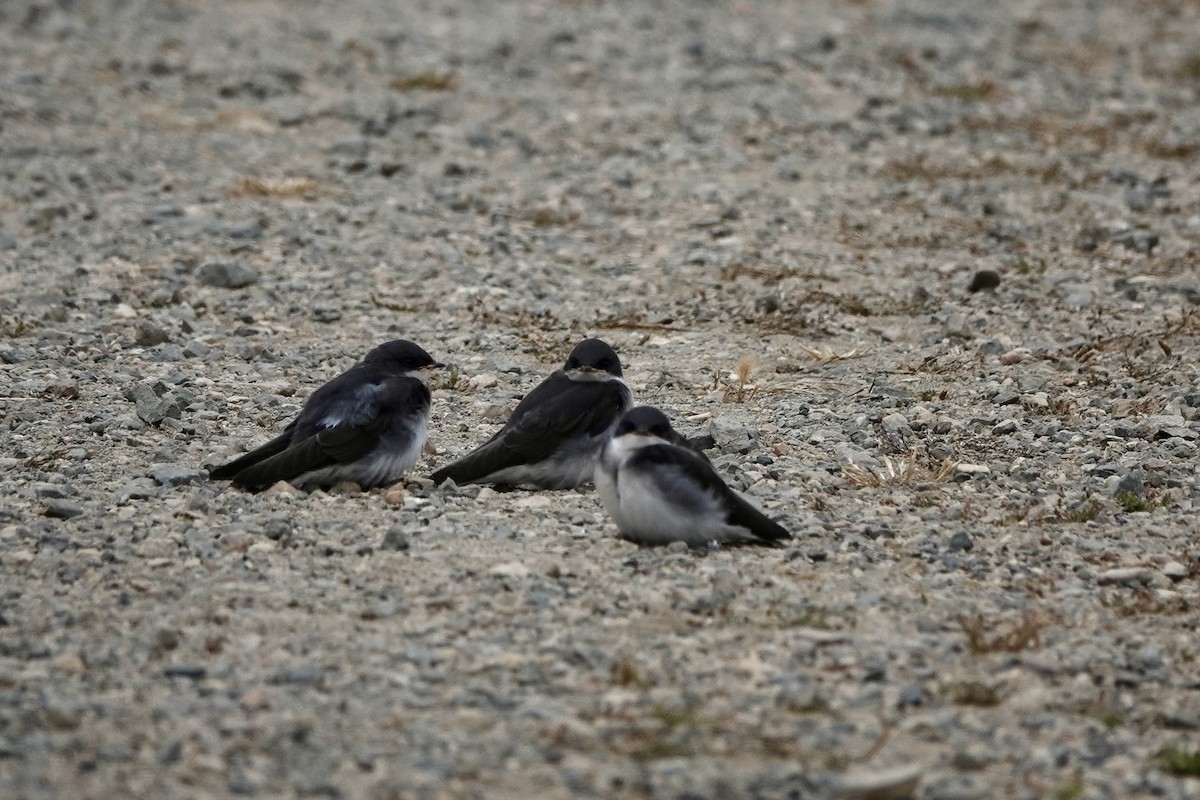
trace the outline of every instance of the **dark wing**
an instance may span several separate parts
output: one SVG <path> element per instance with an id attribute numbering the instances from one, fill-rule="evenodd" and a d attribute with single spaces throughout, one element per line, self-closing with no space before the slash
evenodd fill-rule
<path id="1" fill-rule="evenodd" d="M 384 386 L 389 385 L 391 381 L 386 374 L 362 364 L 358 364 L 319 387 L 308 399 L 295 422 L 297 439 L 308 438 L 325 428 L 345 424 L 356 424 L 370 417 L 376 410 L 377 397 Z M 331 425 L 328 421 L 329 417 L 336 421 Z"/>
<path id="2" fill-rule="evenodd" d="M 256 449 L 232 461 L 218 467 L 209 467 L 209 477 L 214 480 L 226 480 L 231 479 L 241 471 L 285 450 L 291 442 L 296 428 L 297 420 L 293 420 L 285 429 L 283 433 Z"/>
<path id="3" fill-rule="evenodd" d="M 233 483 L 253 491 L 264 489 L 281 480 L 289 481 L 315 470 L 356 461 L 370 454 L 379 444 L 391 425 L 400 423 L 406 416 L 403 412 L 429 401 L 428 391 L 416 378 L 396 377 L 379 383 L 360 386 L 354 397 L 340 404 L 336 413 L 348 415 L 350 423 L 319 429 L 308 436 L 293 435 L 293 442 L 283 450 L 246 467 L 232 476 Z"/>
<path id="4" fill-rule="evenodd" d="M 638 449 L 626 465 L 631 468 L 642 468 L 649 474 L 660 474 L 656 467 L 663 468 L 663 472 L 677 470 L 698 489 L 717 498 L 725 510 L 727 523 L 746 528 L 764 544 L 774 544 L 781 540 L 790 539 L 791 535 L 787 530 L 769 518 L 726 484 L 705 456 L 687 447 L 668 445 L 652 445 Z M 665 484 L 664 489 L 673 488 Z"/>
<path id="5" fill-rule="evenodd" d="M 631 400 L 628 388 L 618 380 L 574 381 L 559 372 L 541 383 L 523 399 L 503 428 L 481 446 L 461 459 L 435 472 L 431 477 L 436 485 L 452 478 L 457 483 L 476 481 L 505 468 L 538 462 L 550 456 L 567 440 L 584 435 L 599 436 L 629 407 Z"/>
<path id="6" fill-rule="evenodd" d="M 252 466 L 281 453 L 294 441 L 299 442 L 316 434 L 324 426 L 320 423 L 330 412 L 353 397 L 355 388 L 365 385 L 369 376 L 364 374 L 364 369 L 359 365 L 325 383 L 310 395 L 299 415 L 289 423 L 282 434 L 256 449 L 226 464 L 208 470 L 210 478 L 216 480 L 227 480 Z"/>
<path id="7" fill-rule="evenodd" d="M 300 441 L 281 452 L 241 471 L 232 478 L 233 483 L 254 492 L 270 487 L 279 481 L 291 480 L 311 471 L 357 460 L 370 452 L 378 442 L 378 437 L 357 427 L 327 429 Z"/>

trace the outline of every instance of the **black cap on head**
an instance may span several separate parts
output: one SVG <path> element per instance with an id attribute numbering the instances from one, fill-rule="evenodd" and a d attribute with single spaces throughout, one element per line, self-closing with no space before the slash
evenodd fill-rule
<path id="1" fill-rule="evenodd" d="M 412 371 L 427 367 L 441 367 L 445 365 L 436 361 L 421 347 L 410 341 L 401 339 L 397 339 L 384 343 L 371 350 L 364 359 L 364 363 L 374 366 L 396 369 L 403 371 Z"/>
<path id="2" fill-rule="evenodd" d="M 652 435 L 665 440 L 673 442 L 679 438 L 672 428 L 669 420 L 664 413 L 655 407 L 647 406 L 638 406 L 625 413 L 618 423 L 614 436 L 618 436 L 629 433 L 640 433 Z"/>
<path id="3" fill-rule="evenodd" d="M 606 372 L 618 377 L 622 377 L 622 370 L 619 358 L 610 345 L 598 338 L 584 340 L 574 347 L 563 369 L 569 370 L 585 368 Z"/>

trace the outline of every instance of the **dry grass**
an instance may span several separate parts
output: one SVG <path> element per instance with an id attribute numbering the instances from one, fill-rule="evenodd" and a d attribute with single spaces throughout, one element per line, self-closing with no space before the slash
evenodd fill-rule
<path id="1" fill-rule="evenodd" d="M 173 108 L 148 107 L 140 111 L 140 117 L 149 124 L 172 130 L 192 130 L 203 131 L 220 129 L 234 130 L 263 135 L 272 135 L 277 129 L 277 124 L 273 118 L 261 110 L 246 108 L 230 108 L 224 109 L 209 117 L 199 118 L 180 113 Z"/>
<path id="2" fill-rule="evenodd" d="M 714 368 L 712 391 L 723 390 L 725 402 L 743 403 L 754 397 L 759 391 L 759 386 L 751 382 L 750 377 L 754 367 L 753 362 L 747 359 L 742 359 L 738 364 L 735 371 L 723 376 L 719 368 Z"/>
<path id="3" fill-rule="evenodd" d="M 281 198 L 300 197 L 317 193 L 319 186 L 315 180 L 307 178 L 262 179 L 248 178 L 243 178 L 231 189 L 230 194 L 235 197 L 258 197 Z"/>
<path id="4" fill-rule="evenodd" d="M 1040 634 L 1048 622 L 1040 615 L 1027 610 L 1017 622 L 1003 626 L 978 614 L 972 616 L 962 615 L 958 617 L 959 624 L 967 638 L 967 647 L 972 654 L 979 655 L 1001 652 L 1018 652 L 1028 649 L 1037 649 L 1041 647 Z"/>
<path id="5" fill-rule="evenodd" d="M 1002 698 L 996 686 L 989 682 L 982 680 L 963 680 L 951 684 L 946 687 L 946 693 L 953 702 L 958 705 L 981 707 L 993 707 L 999 704 Z"/>
<path id="6" fill-rule="evenodd" d="M 1159 594 L 1143 587 L 1135 587 L 1129 590 L 1104 592 L 1099 595 L 1100 604 L 1121 618 L 1134 618 L 1152 616 L 1186 614 L 1192 611 L 1192 607 L 1185 596 L 1169 593 Z"/>
<path id="7" fill-rule="evenodd" d="M 459 85 L 459 79 L 451 73 L 441 73 L 429 71 L 409 75 L 399 76 L 393 79 L 390 85 L 392 89 L 399 91 L 452 91 L 457 89 Z"/>
<path id="8" fill-rule="evenodd" d="M 753 365 L 749 360 L 743 360 L 739 362 L 736 375 L 737 379 L 737 386 L 735 394 L 735 398 L 736 402 L 743 402 L 753 396 L 757 390 L 757 386 L 751 384 L 749 380 Z"/>
<path id="9" fill-rule="evenodd" d="M 828 347 L 811 347 L 804 345 L 799 345 L 800 349 L 817 361 L 822 364 L 862 357 L 871 352 L 873 348 L 867 347 L 858 347 L 839 353 Z"/>
<path id="10" fill-rule="evenodd" d="M 984 79 L 980 81 L 949 85 L 938 85 L 932 88 L 934 93 L 941 96 L 966 101 L 977 101 L 995 98 L 1000 92 L 1000 88 L 994 81 Z"/>
<path id="11" fill-rule="evenodd" d="M 1173 140 L 1168 137 L 1159 136 L 1147 138 L 1142 146 L 1146 153 L 1153 158 L 1164 160 L 1184 160 L 1194 158 L 1200 151 L 1200 141 L 1183 141 Z"/>
<path id="12" fill-rule="evenodd" d="M 557 210 L 550 208 L 542 208 L 532 211 L 529 215 L 529 221 L 536 227 L 563 227 L 571 225 L 581 220 L 581 213 L 577 210 L 570 209 L 564 210 Z"/>
<path id="13" fill-rule="evenodd" d="M 1200 749 L 1191 749 L 1184 747 L 1169 746 L 1159 752 L 1158 759 L 1162 766 L 1173 775 L 1184 776 L 1200 777 Z"/>
<path id="14" fill-rule="evenodd" d="M 907 486 L 920 484 L 945 482 L 951 479 L 957 467 L 957 462 L 950 459 L 943 460 L 934 468 L 919 463 L 917 449 L 909 450 L 906 458 L 894 460 L 889 457 L 884 457 L 883 466 L 879 471 L 874 471 L 852 462 L 843 467 L 843 476 L 853 485 L 863 487 Z"/>
<path id="15" fill-rule="evenodd" d="M 890 159 L 877 170 L 878 177 L 900 181 L 924 180 L 935 181 L 949 179 L 979 179 L 1015 173 L 1028 173 L 1035 168 L 1031 165 L 1022 166 L 1002 157 L 994 155 L 981 159 L 935 160 L 926 153 L 919 153 L 914 156 L 904 158 Z"/>
<path id="16" fill-rule="evenodd" d="M 628 655 L 622 655 L 610 666 L 610 680 L 614 686 L 640 688 L 646 688 L 654 685 L 654 681 L 648 677 Z"/>
<path id="17" fill-rule="evenodd" d="M 40 324 L 37 320 L 27 317 L 22 314 L 0 315 L 0 334 L 7 338 L 17 338 L 39 328 Z"/>

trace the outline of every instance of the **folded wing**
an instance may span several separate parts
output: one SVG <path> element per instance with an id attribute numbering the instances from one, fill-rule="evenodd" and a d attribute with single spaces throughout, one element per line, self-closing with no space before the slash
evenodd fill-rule
<path id="1" fill-rule="evenodd" d="M 461 459 L 435 472 L 431 477 L 436 484 L 452 478 L 457 484 L 477 481 L 506 468 L 539 462 L 551 456 L 568 441 L 583 436 L 599 436 L 615 421 L 628 403 L 628 389 L 619 381 L 574 381 L 561 375 L 556 375 L 540 384 L 521 402 L 505 426 L 484 444 Z"/>
<path id="2" fill-rule="evenodd" d="M 654 476 L 664 493 L 672 493 L 697 506 L 710 502 L 709 498 L 715 499 L 722 510 L 725 524 L 744 528 L 763 543 L 772 543 L 791 538 L 791 534 L 727 485 L 721 478 L 707 458 L 691 449 L 678 446 L 658 445 L 639 449 L 631 456 L 628 466 Z M 695 496 L 687 499 L 690 492 Z"/>

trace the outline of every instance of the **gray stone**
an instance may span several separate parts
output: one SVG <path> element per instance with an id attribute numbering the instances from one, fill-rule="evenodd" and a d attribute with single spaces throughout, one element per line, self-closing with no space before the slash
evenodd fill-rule
<path id="1" fill-rule="evenodd" d="M 1134 229 L 1120 232 L 1113 235 L 1112 240 L 1135 252 L 1147 254 L 1151 253 L 1159 243 L 1161 237 L 1158 232 Z"/>
<path id="2" fill-rule="evenodd" d="M 1090 286 L 1083 284 L 1071 284 L 1061 288 L 1062 303 L 1067 308 L 1073 310 L 1080 310 L 1091 306 L 1094 302 L 1094 294 Z"/>
<path id="3" fill-rule="evenodd" d="M 157 497 L 161 493 L 158 485 L 152 478 L 138 478 L 123 485 L 116 490 L 115 495 L 119 501 L 130 500 L 142 500 Z"/>
<path id="4" fill-rule="evenodd" d="M 966 314 L 959 311 L 954 311 L 949 313 L 944 317 L 943 324 L 943 331 L 945 336 L 952 338 L 958 338 L 967 339 L 972 338 L 975 334 L 973 326 L 969 322 Z"/>
<path id="5" fill-rule="evenodd" d="M 409 549 L 410 545 L 409 539 L 406 532 L 403 527 L 399 525 L 395 525 L 386 531 L 380 544 L 380 548 L 384 550 L 405 551 Z"/>
<path id="6" fill-rule="evenodd" d="M 235 289 L 247 287 L 257 282 L 259 277 L 256 270 L 240 262 L 216 261 L 208 261 L 199 267 L 196 274 L 199 281 L 206 285 L 219 288 Z"/>
<path id="7" fill-rule="evenodd" d="M 212 348 L 198 340 L 192 340 L 185 345 L 182 352 L 184 356 L 191 358 L 202 358 L 208 355 L 212 352 Z"/>
<path id="8" fill-rule="evenodd" d="M 166 393 L 166 388 L 145 382 L 140 382 L 131 387 L 130 393 L 136 406 L 138 417 L 148 424 L 155 425 L 159 424 L 168 417 L 178 419 L 182 418 L 182 410 L 179 404 L 173 397 Z"/>
<path id="9" fill-rule="evenodd" d="M 1162 570 L 1163 574 L 1173 582 L 1177 582 L 1182 580 L 1190 574 L 1188 568 L 1183 564 L 1177 561 L 1172 560 L 1163 565 Z"/>
<path id="10" fill-rule="evenodd" d="M 907 686 L 902 689 L 897 699 L 897 707 L 902 709 L 905 708 L 924 705 L 925 699 L 923 688 L 918 682 Z"/>
<path id="11" fill-rule="evenodd" d="M 1188 427 L 1176 425 L 1167 425 L 1159 428 L 1155 434 L 1155 438 L 1159 439 L 1176 438 L 1187 440 L 1194 440 L 1200 437 L 1200 433 Z"/>
<path id="12" fill-rule="evenodd" d="M 1131 472 L 1126 472 L 1117 482 L 1113 490 L 1113 494 L 1129 493 L 1143 498 L 1145 492 L 1144 480 L 1136 474 Z"/>
<path id="13" fill-rule="evenodd" d="M 1017 385 L 1019 390 L 1023 393 L 1037 392 L 1045 389 L 1048 385 L 1048 379 L 1040 375 L 1032 373 L 1025 373 L 1017 376 Z"/>
<path id="14" fill-rule="evenodd" d="M 71 519 L 79 516 L 84 513 L 82 506 L 75 502 L 64 499 L 49 499 L 45 504 L 44 516 L 55 519 Z"/>
<path id="15" fill-rule="evenodd" d="M 205 475 L 203 471 L 195 468 L 170 465 L 157 465 L 152 467 L 149 474 L 159 486 L 176 487 L 198 483 L 204 481 Z"/>
<path id="16" fill-rule="evenodd" d="M 52 692 L 46 692 L 42 698 L 42 707 L 43 717 L 48 727 L 53 730 L 64 731 L 75 730 L 81 724 L 84 714 L 84 708 L 79 702 Z"/>
<path id="17" fill-rule="evenodd" d="M 1153 577 L 1153 573 L 1150 569 L 1141 567 L 1113 568 L 1096 574 L 1096 583 L 1102 586 L 1109 585 L 1129 585 L 1133 586 L 1149 584 Z"/>
<path id="18" fill-rule="evenodd" d="M 271 540 L 288 540 L 293 534 L 293 523 L 288 517 L 272 517 L 266 521 L 263 530 L 264 534 Z"/>
<path id="19" fill-rule="evenodd" d="M 900 453 L 906 453 L 915 446 L 917 438 L 909 424 L 906 416 L 900 413 L 894 413 L 886 416 L 880 421 L 885 436 L 894 451 Z"/>
<path id="20" fill-rule="evenodd" d="M 964 531 L 958 531 L 950 539 L 947 545 L 948 550 L 952 552 L 970 551 L 973 547 L 973 542 L 969 534 Z"/>
<path id="21" fill-rule="evenodd" d="M 921 767 L 910 765 L 885 769 L 875 769 L 859 768 L 843 776 L 837 788 L 835 796 L 841 800 L 904 800 L 914 797 L 923 771 Z"/>
<path id="22" fill-rule="evenodd" d="M 75 493 L 70 488 L 62 484 L 40 482 L 33 485 L 35 497 L 42 499 L 61 499 Z"/>
<path id="23" fill-rule="evenodd" d="M 972 775 L 950 775 L 931 782 L 924 789 L 924 796 L 931 800 L 993 800 L 995 794 L 990 785 Z M 969 767 L 958 767 L 963 770 Z"/>
<path id="24" fill-rule="evenodd" d="M 991 431 L 992 435 L 997 436 L 1006 435 L 1015 432 L 1018 428 L 1018 422 L 1014 419 L 1008 419 L 1002 421 L 994 426 Z"/>
<path id="25" fill-rule="evenodd" d="M 997 340 L 992 339 L 984 341 L 980 344 L 976 351 L 979 356 L 984 357 L 999 356 L 1006 352 L 1007 349 L 1004 344 Z"/>
<path id="26" fill-rule="evenodd" d="M 1020 402 L 1020 394 L 1008 389 L 1003 389 L 995 394 L 992 399 L 993 403 L 998 406 L 1003 406 L 1015 404 Z"/>
<path id="27" fill-rule="evenodd" d="M 183 663 L 167 666 L 163 671 L 164 676 L 170 678 L 181 678 L 193 680 L 199 680 L 204 678 L 207 674 L 207 670 L 203 665 Z"/>
<path id="28" fill-rule="evenodd" d="M 753 440 L 757 434 L 752 432 L 741 420 L 732 417 L 714 416 L 709 422 L 709 432 L 718 448 L 727 453 L 735 452 L 744 454 L 750 452 L 754 445 Z"/>
<path id="29" fill-rule="evenodd" d="M 165 330 L 149 320 L 139 320 L 135 326 L 135 341 L 139 346 L 146 347 L 152 347 L 166 342 L 169 338 L 169 334 Z"/>
<path id="30" fill-rule="evenodd" d="M 862 448 L 847 442 L 839 442 L 834 445 L 834 454 L 839 464 L 844 466 L 854 464 L 869 470 L 877 470 L 880 466 L 879 460 Z"/>
<path id="31" fill-rule="evenodd" d="M 971 293 L 987 290 L 994 290 L 1000 286 L 1001 280 L 1000 274 L 993 270 L 984 269 L 975 272 L 967 288 Z"/>

